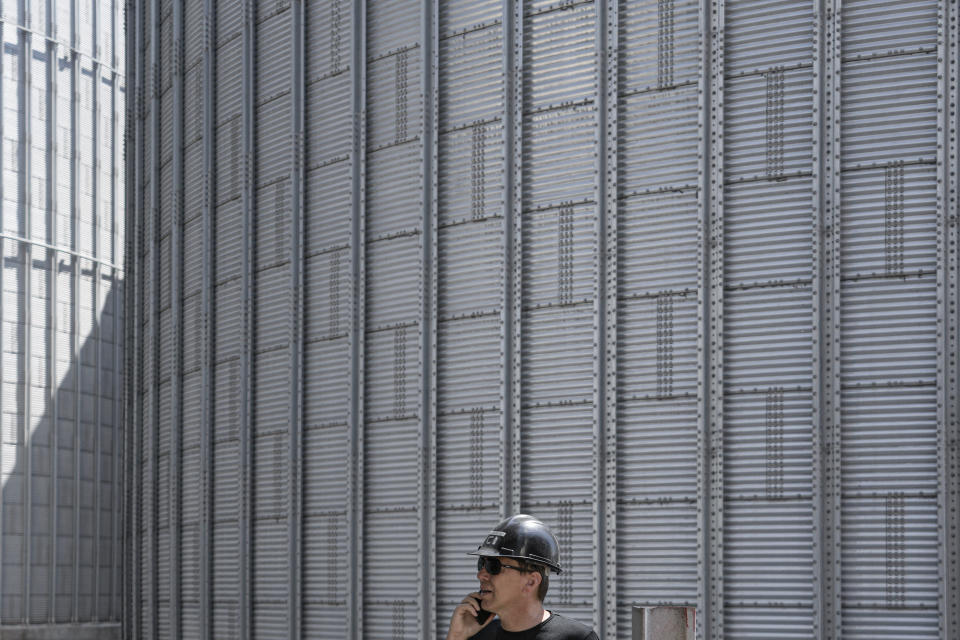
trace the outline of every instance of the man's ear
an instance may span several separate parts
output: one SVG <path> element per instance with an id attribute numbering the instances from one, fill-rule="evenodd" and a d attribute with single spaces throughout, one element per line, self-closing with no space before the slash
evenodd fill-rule
<path id="1" fill-rule="evenodd" d="M 536 571 L 528 573 L 528 579 L 526 585 L 528 587 L 534 592 L 538 591 L 539 586 L 542 581 L 542 576 L 539 572 Z"/>

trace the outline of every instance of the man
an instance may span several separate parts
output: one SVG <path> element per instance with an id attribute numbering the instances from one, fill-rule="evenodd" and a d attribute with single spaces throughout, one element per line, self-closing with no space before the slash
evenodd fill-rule
<path id="1" fill-rule="evenodd" d="M 548 589 L 550 572 L 560 573 L 559 547 L 556 539 L 544 523 L 529 515 L 518 514 L 498 523 L 474 552 L 467 555 L 478 555 L 479 591 L 469 594 L 454 610 L 446 640 L 598 640 L 597 636 L 589 627 L 543 608 L 543 601 Z"/>

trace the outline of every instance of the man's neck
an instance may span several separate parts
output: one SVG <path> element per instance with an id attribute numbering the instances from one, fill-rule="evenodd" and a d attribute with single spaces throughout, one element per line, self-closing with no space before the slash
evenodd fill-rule
<path id="1" fill-rule="evenodd" d="M 505 631 L 514 632 L 524 631 L 536 626 L 550 617 L 550 613 L 544 609 L 541 602 L 536 601 L 500 614 L 500 620 L 501 626 Z"/>

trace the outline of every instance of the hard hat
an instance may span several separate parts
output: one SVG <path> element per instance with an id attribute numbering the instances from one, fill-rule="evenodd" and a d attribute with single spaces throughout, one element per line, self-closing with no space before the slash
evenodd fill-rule
<path id="1" fill-rule="evenodd" d="M 516 514 L 498 523 L 487 535 L 476 551 L 468 553 L 467 555 L 507 557 L 545 565 L 557 573 L 561 572 L 559 561 L 559 546 L 555 537 L 544 523 L 532 516 L 523 514 Z"/>

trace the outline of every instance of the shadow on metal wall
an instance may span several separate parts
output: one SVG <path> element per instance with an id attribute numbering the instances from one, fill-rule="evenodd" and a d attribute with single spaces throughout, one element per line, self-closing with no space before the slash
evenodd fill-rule
<path id="1" fill-rule="evenodd" d="M 4 283 L 16 282 L 14 309 L 0 308 L 4 325 L 1 457 L 3 464 L 0 533 L 2 537 L 2 563 L 0 567 L 0 640 L 36 638 L 120 638 L 122 457 L 121 410 L 121 385 L 122 303 L 117 283 L 100 275 L 102 289 L 109 290 L 98 311 L 73 308 L 78 303 L 49 305 L 50 287 L 41 298 L 25 296 L 25 262 L 32 253 L 32 277 L 52 279 L 49 257 L 40 260 L 21 243 L 15 255 L 3 255 Z M 59 260 L 59 273 L 75 279 L 69 258 Z M 26 305 L 44 309 L 43 317 L 27 317 Z M 77 327 L 90 333 L 76 342 Z M 93 268 L 80 272 L 97 282 Z M 42 281 L 31 286 L 34 294 L 45 286 Z M 78 321 L 80 313 L 88 314 L 87 324 Z"/>

